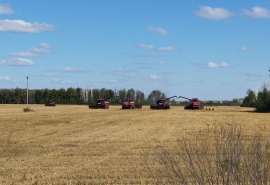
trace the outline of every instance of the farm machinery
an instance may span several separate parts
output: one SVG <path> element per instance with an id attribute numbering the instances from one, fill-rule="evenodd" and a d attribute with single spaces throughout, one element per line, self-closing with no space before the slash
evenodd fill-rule
<path id="1" fill-rule="evenodd" d="M 177 98 L 177 96 L 173 96 L 165 99 L 158 99 L 155 105 L 150 105 L 150 109 L 159 109 L 157 110 L 162 109 L 166 109 L 164 110 L 170 109 L 170 105 L 165 101 L 168 100 L 172 98 Z"/>
<path id="2" fill-rule="evenodd" d="M 202 103 L 198 98 L 194 98 L 190 99 L 182 96 L 177 97 L 179 98 L 183 98 L 189 100 L 189 104 L 184 107 L 184 109 L 204 109 L 204 107 Z"/>
<path id="3" fill-rule="evenodd" d="M 135 104 L 135 101 L 134 100 L 130 98 L 125 98 L 127 99 L 122 100 L 121 105 L 122 103 L 122 109 L 135 109 L 136 108 L 141 109 L 142 107 L 142 105 Z"/>
<path id="4" fill-rule="evenodd" d="M 121 105 L 122 103 L 122 109 L 134 109 L 135 107 L 135 103 L 133 99 L 127 98 L 123 100 L 122 101 Z"/>
<path id="5" fill-rule="evenodd" d="M 89 109 L 109 109 L 109 101 L 108 100 L 103 98 L 99 98 L 99 100 L 98 98 L 95 105 L 89 105 Z"/>
<path id="6" fill-rule="evenodd" d="M 51 100 L 47 102 L 46 101 L 45 106 L 55 106 L 56 105 L 54 101 Z"/>

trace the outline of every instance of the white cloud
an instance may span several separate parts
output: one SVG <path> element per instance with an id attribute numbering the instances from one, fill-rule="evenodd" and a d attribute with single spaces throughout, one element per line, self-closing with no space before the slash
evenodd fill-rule
<path id="1" fill-rule="evenodd" d="M 49 44 L 45 43 L 41 43 L 40 42 L 39 47 L 35 48 L 32 48 L 27 51 L 14 52 L 10 52 L 9 55 L 13 56 L 24 57 L 33 57 L 40 56 L 40 54 L 48 53 L 51 52 L 51 48 L 52 48 Z"/>
<path id="2" fill-rule="evenodd" d="M 142 44 L 138 46 L 141 50 L 142 49 L 149 50 L 154 49 L 154 46 L 150 45 L 146 45 Z"/>
<path id="3" fill-rule="evenodd" d="M 150 75 L 149 78 L 151 80 L 158 80 L 163 79 L 159 76 L 155 75 Z"/>
<path id="4" fill-rule="evenodd" d="M 249 10 L 243 10 L 242 13 L 243 14 L 255 19 L 258 18 L 270 18 L 270 11 L 267 9 L 263 7 L 261 7 L 255 6 L 257 7 L 253 7 L 251 11 Z"/>
<path id="5" fill-rule="evenodd" d="M 7 76 L 0 76 L 0 81 L 11 81 L 11 79 Z"/>
<path id="6" fill-rule="evenodd" d="M 0 14 L 11 14 L 15 12 L 10 8 L 10 6 L 8 4 L 0 4 Z"/>
<path id="7" fill-rule="evenodd" d="M 117 83 L 119 81 L 115 80 L 108 80 L 109 83 Z"/>
<path id="8" fill-rule="evenodd" d="M 12 56 L 25 57 L 33 57 L 40 56 L 38 54 L 31 52 L 27 51 L 29 52 L 11 52 L 8 54 Z"/>
<path id="9" fill-rule="evenodd" d="M 199 11 L 196 11 L 196 13 L 198 16 L 203 18 L 215 20 L 226 19 L 234 15 L 234 14 L 227 10 L 222 8 L 214 8 L 206 6 L 201 6 Z"/>
<path id="10" fill-rule="evenodd" d="M 72 68 L 66 67 L 62 69 L 59 71 L 66 72 L 86 72 L 87 70 L 80 68 Z"/>
<path id="11" fill-rule="evenodd" d="M 126 69 L 122 68 L 117 68 L 118 73 L 119 72 L 123 72 L 128 71 Z"/>
<path id="12" fill-rule="evenodd" d="M 229 64 L 228 64 L 224 62 L 223 62 L 219 64 L 212 62 L 208 62 L 208 65 L 207 63 L 206 67 L 211 68 L 224 68 L 229 67 Z"/>
<path id="13" fill-rule="evenodd" d="M 240 46 L 239 49 L 241 51 L 248 51 L 252 49 L 248 47 L 243 45 L 244 46 Z"/>
<path id="14" fill-rule="evenodd" d="M 156 32 L 162 35 L 167 35 L 170 33 L 166 30 L 158 27 L 147 26 L 149 27 L 147 29 L 151 32 Z"/>
<path id="15" fill-rule="evenodd" d="M 41 43 L 40 42 L 39 47 L 30 49 L 29 51 L 33 52 L 34 53 L 42 53 L 40 54 L 44 53 L 48 53 L 51 52 L 51 48 L 52 48 L 49 44 L 45 43 Z"/>
<path id="16" fill-rule="evenodd" d="M 127 77 L 133 78 L 138 76 L 137 75 L 132 73 L 125 74 L 126 78 Z"/>
<path id="17" fill-rule="evenodd" d="M 29 23 L 22 20 L 0 20 L 0 31 L 5 32 L 19 32 L 34 33 L 38 33 L 44 31 L 50 31 L 55 29 L 55 27 L 49 24 L 43 23 L 39 23 L 37 22 L 33 23 Z"/>
<path id="18" fill-rule="evenodd" d="M 254 73 L 244 73 L 244 75 L 246 75 L 248 77 L 268 77 L 268 75 L 262 73 L 258 74 Z"/>
<path id="19" fill-rule="evenodd" d="M 51 77 L 55 75 L 51 74 L 48 73 L 43 75 L 46 77 Z"/>
<path id="20" fill-rule="evenodd" d="M 167 63 L 163 61 L 161 61 L 157 62 L 161 65 L 165 65 Z"/>
<path id="21" fill-rule="evenodd" d="M 30 66 L 35 64 L 34 62 L 28 59 L 20 58 L 14 58 L 10 59 L 0 60 L 0 65 L 4 65 L 19 66 Z"/>
<path id="22" fill-rule="evenodd" d="M 65 80 L 53 79 L 54 84 L 55 83 L 64 84 L 73 84 L 74 82 L 70 80 Z"/>
<path id="23" fill-rule="evenodd" d="M 158 48 L 158 50 L 163 51 L 173 51 L 178 50 L 178 47 L 176 46 L 168 46 L 166 47 L 162 47 Z"/>

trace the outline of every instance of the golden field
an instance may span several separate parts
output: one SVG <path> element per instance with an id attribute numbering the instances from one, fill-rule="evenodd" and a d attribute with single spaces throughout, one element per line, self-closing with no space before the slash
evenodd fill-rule
<path id="1" fill-rule="evenodd" d="M 270 139 L 270 113 L 254 113 L 252 108 L 230 107 L 210 107 L 216 110 L 186 110 L 182 107 L 173 107 L 169 110 L 150 110 L 148 105 L 141 109 L 129 110 L 122 110 L 120 106 L 110 106 L 109 110 L 97 109 L 89 109 L 84 105 L 58 105 L 54 107 L 46 107 L 42 105 L 28 105 L 34 110 L 30 112 L 22 112 L 26 105 L 0 105 L 0 184 L 150 184 L 154 182 L 148 168 L 154 169 L 160 167 L 152 162 L 155 158 L 145 158 L 146 154 L 151 153 L 151 148 L 161 145 L 170 150 L 174 149 L 177 144 L 177 140 L 183 137 L 189 137 L 203 132 L 208 128 L 216 124 L 236 124 L 241 126 L 243 132 L 248 136 L 257 131 Z"/>

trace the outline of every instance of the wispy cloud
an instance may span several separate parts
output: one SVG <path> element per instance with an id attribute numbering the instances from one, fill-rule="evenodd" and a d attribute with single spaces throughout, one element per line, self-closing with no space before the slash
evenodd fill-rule
<path id="1" fill-rule="evenodd" d="M 239 50 L 242 51 L 249 51 L 253 49 L 251 48 L 243 45 L 239 47 Z"/>
<path id="2" fill-rule="evenodd" d="M 128 69 L 121 68 L 117 68 L 116 71 L 119 72 L 126 72 L 127 70 Z"/>
<path id="3" fill-rule="evenodd" d="M 53 79 L 54 84 L 55 83 L 62 84 L 72 84 L 75 83 L 71 80 L 63 80 L 57 79 Z"/>
<path id="4" fill-rule="evenodd" d="M 110 83 L 117 83 L 118 81 L 119 80 L 112 79 L 107 81 Z"/>
<path id="5" fill-rule="evenodd" d="M 48 53 L 51 52 L 52 48 L 49 44 L 45 43 L 40 43 L 38 47 L 32 48 L 26 51 L 12 52 L 9 53 L 10 56 L 27 57 L 35 57 L 40 56 L 40 54 Z"/>
<path id="6" fill-rule="evenodd" d="M 11 81 L 11 79 L 7 76 L 0 76 L 0 81 Z"/>
<path id="7" fill-rule="evenodd" d="M 64 72 L 86 72 L 88 71 L 82 68 L 74 68 L 66 67 L 62 69 L 59 71 Z"/>
<path id="8" fill-rule="evenodd" d="M 157 54 L 153 54 L 149 53 L 150 54 L 137 55 L 140 57 L 146 57 L 150 58 L 163 57 Z"/>
<path id="9" fill-rule="evenodd" d="M 10 52 L 9 55 L 11 56 L 26 57 L 35 57 L 39 56 L 39 54 L 28 51 L 24 51 L 26 52 Z"/>
<path id="10" fill-rule="evenodd" d="M 167 63 L 161 60 L 157 62 L 161 65 L 165 65 Z"/>
<path id="11" fill-rule="evenodd" d="M 43 76 L 47 77 L 51 77 L 55 75 L 48 73 L 43 75 Z"/>
<path id="12" fill-rule="evenodd" d="M 154 32 L 158 33 L 162 35 L 167 35 L 170 33 L 166 30 L 158 27 L 148 26 L 147 28 L 150 32 Z"/>
<path id="13" fill-rule="evenodd" d="M 155 48 L 153 47 L 155 46 L 142 44 L 138 46 L 138 48 L 146 50 L 150 50 Z"/>
<path id="14" fill-rule="evenodd" d="M 29 50 L 31 52 L 39 54 L 40 52 L 40 54 L 47 53 L 51 52 L 52 46 L 48 45 L 50 44 L 45 43 L 40 43 L 39 46 L 40 47 L 36 47 Z"/>
<path id="15" fill-rule="evenodd" d="M 211 68 L 225 68 L 229 67 L 229 64 L 228 64 L 224 62 L 220 63 L 220 64 L 212 62 L 208 62 L 206 66 L 206 67 Z"/>
<path id="16" fill-rule="evenodd" d="M 164 47 L 159 47 L 158 50 L 161 51 L 173 51 L 178 50 L 178 47 L 176 46 L 168 46 Z"/>
<path id="17" fill-rule="evenodd" d="M 145 69 L 153 68 L 155 66 L 151 63 L 143 62 L 134 62 L 135 66 L 136 64 L 138 68 Z"/>
<path id="18" fill-rule="evenodd" d="M 0 14 L 11 14 L 15 12 L 10 8 L 10 5 L 6 4 L 0 4 Z"/>
<path id="19" fill-rule="evenodd" d="M 255 19 L 262 18 L 270 18 L 270 11 L 267 9 L 263 7 L 261 7 L 255 6 L 257 7 L 253 7 L 252 10 L 244 10 L 243 9 L 242 14 L 250 17 Z"/>
<path id="20" fill-rule="evenodd" d="M 268 77 L 268 75 L 261 73 L 257 74 L 259 73 L 243 73 L 245 76 L 250 77 Z"/>
<path id="21" fill-rule="evenodd" d="M 128 73 L 124 75 L 127 77 L 132 78 L 137 77 L 137 75 L 133 73 Z"/>
<path id="22" fill-rule="evenodd" d="M 0 20 L 0 31 L 3 32 L 16 32 L 33 33 L 37 33 L 45 31 L 51 31 L 55 29 L 56 28 L 52 25 L 44 23 L 40 23 L 36 22 L 32 23 L 26 22 L 22 20 Z"/>
<path id="23" fill-rule="evenodd" d="M 234 15 L 233 13 L 225 9 L 221 8 L 214 8 L 206 6 L 202 6 L 201 5 L 200 10 L 196 11 L 196 14 L 200 17 L 207 19 L 217 20 L 226 19 Z"/>
<path id="24" fill-rule="evenodd" d="M 149 78 L 151 80 L 161 80 L 162 78 L 162 77 L 155 75 L 150 75 Z"/>
<path id="25" fill-rule="evenodd" d="M 31 66 L 35 64 L 34 62 L 28 59 L 20 58 L 10 58 L 12 59 L 8 59 L 0 60 L 0 65 L 4 65 L 15 66 Z"/>

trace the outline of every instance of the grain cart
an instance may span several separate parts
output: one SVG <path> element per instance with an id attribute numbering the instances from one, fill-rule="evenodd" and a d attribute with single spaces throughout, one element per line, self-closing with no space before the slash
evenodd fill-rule
<path id="1" fill-rule="evenodd" d="M 194 98 L 190 99 L 182 96 L 177 97 L 179 98 L 183 98 L 189 100 L 189 104 L 184 107 L 184 109 L 204 109 L 204 107 L 202 103 L 198 98 Z"/>
<path id="2" fill-rule="evenodd" d="M 170 109 L 170 105 L 165 101 L 168 100 L 172 98 L 177 98 L 177 96 L 172 96 L 172 97 L 164 99 L 158 99 L 155 105 L 150 105 L 150 109 L 159 109 L 157 110 L 162 109 L 166 109 L 164 110 Z"/>

